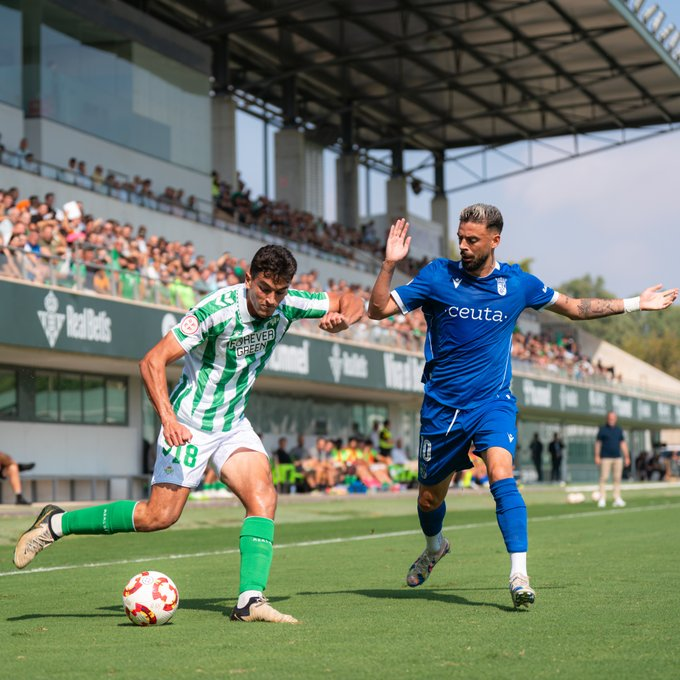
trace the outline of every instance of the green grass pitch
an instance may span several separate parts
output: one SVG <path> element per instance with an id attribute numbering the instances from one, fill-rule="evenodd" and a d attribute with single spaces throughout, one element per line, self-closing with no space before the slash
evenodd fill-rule
<path id="1" fill-rule="evenodd" d="M 243 511 L 234 504 L 189 506 L 177 526 L 157 534 L 67 538 L 48 549 L 24 572 L 15 571 L 11 562 L 14 541 L 34 516 L 0 509 L 0 677 L 16 680 L 99 678 L 320 678 L 582 678 L 677 678 L 680 556 L 680 488 L 627 494 L 627 508 L 598 510 L 593 502 L 567 506 L 564 490 L 528 491 L 530 541 L 529 570 L 538 600 L 530 611 L 513 611 L 507 589 L 508 561 L 488 493 L 450 493 L 445 533 L 452 541 L 452 553 L 439 564 L 426 584 L 413 590 L 404 585 L 405 572 L 422 548 L 412 494 L 313 501 L 292 497 L 280 503 L 273 568 L 267 593 L 275 607 L 302 620 L 301 626 L 231 623 L 228 618 L 238 587 L 238 535 Z M 121 606 L 121 590 L 131 576 L 145 568 L 166 572 L 178 586 L 181 604 L 171 624 L 141 629 L 128 622 Z"/>

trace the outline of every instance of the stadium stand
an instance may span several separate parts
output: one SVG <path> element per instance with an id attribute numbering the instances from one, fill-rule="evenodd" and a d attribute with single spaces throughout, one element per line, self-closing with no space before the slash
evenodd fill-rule
<path id="1" fill-rule="evenodd" d="M 126 299 L 187 309 L 194 305 L 201 297 L 220 288 L 243 281 L 248 263 L 227 251 L 213 261 L 196 252 L 192 242 L 168 241 L 162 236 L 148 234 L 144 225 L 135 229 L 132 225 L 87 214 L 82 204 L 68 202 L 61 208 L 55 207 L 51 193 L 41 201 L 35 194 L 21 200 L 18 188 L 0 189 L 0 275 Z M 613 367 L 594 362 L 580 352 L 574 339 L 568 336 L 552 338 L 545 334 L 521 333 L 518 329 L 513 335 L 512 358 L 518 365 L 585 382 L 622 382 Z M 359 342 L 416 351 L 421 349 L 426 330 L 425 319 L 419 310 L 407 316 L 399 315 L 377 322 L 364 321 L 351 328 L 348 336 Z M 319 290 L 325 287 L 337 292 L 351 289 L 368 301 L 370 289 L 344 280 L 329 280 L 325 286 L 319 280 L 318 271 L 297 274 L 293 286 L 306 290 Z M 310 322 L 303 322 L 304 332 L 315 333 L 316 325 Z M 244 198 L 243 206 L 250 205 L 249 199 Z M 244 214 L 253 215 L 248 206 Z"/>
<path id="2" fill-rule="evenodd" d="M 34 195 L 21 201 L 17 188 L 0 191 L 1 210 L 0 235 L 0 275 L 18 278 L 111 296 L 187 309 L 205 294 L 243 280 L 247 267 L 246 261 L 226 252 L 214 261 L 196 254 L 192 242 L 168 241 L 162 237 L 148 234 L 142 225 L 135 231 L 132 225 L 84 214 L 83 206 L 72 205 L 66 210 L 55 208 L 48 194 L 42 202 Z M 512 356 L 516 362 L 576 380 L 614 381 L 620 379 L 611 367 L 604 367 L 601 362 L 593 363 L 579 351 L 573 338 L 565 337 L 555 341 L 545 335 L 523 334 L 517 330 L 513 339 Z M 424 317 L 418 312 L 407 316 L 400 315 L 378 322 L 365 322 L 352 329 L 352 337 L 357 341 L 419 351 L 426 329 Z M 299 273 L 293 285 L 306 290 L 319 290 L 318 271 Z M 327 288 L 339 292 L 351 288 L 367 300 L 371 291 L 354 283 L 330 280 Z M 305 324 L 308 331 L 313 332 L 314 324 Z"/>
<path id="3" fill-rule="evenodd" d="M 104 171 L 103 165 L 96 165 L 90 175 L 84 161 L 71 157 L 65 167 L 59 168 L 35 159 L 28 149 L 28 140 L 23 138 L 17 150 L 11 152 L 0 145 L 0 164 L 47 177 L 122 201 L 164 213 L 224 228 L 231 223 L 238 227 L 274 235 L 296 243 L 326 257 L 337 257 L 350 266 L 365 268 L 367 261 L 356 257 L 362 252 L 375 262 L 380 258 L 384 239 L 376 233 L 371 222 L 354 229 L 335 222 L 330 223 L 308 212 L 293 210 L 286 201 L 275 201 L 265 196 L 251 197 L 251 192 L 239 176 L 235 188 L 222 180 L 216 170 L 212 174 L 212 205 L 192 195 L 185 198 L 183 188 L 167 187 L 161 192 L 154 192 L 152 179 L 129 175 L 113 170 Z M 413 275 L 426 263 L 422 259 L 408 258 L 401 268 L 409 276 Z"/>

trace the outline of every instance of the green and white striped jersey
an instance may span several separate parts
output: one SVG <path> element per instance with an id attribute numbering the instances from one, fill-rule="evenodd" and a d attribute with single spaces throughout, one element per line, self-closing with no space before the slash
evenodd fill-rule
<path id="1" fill-rule="evenodd" d="M 294 320 L 305 318 L 320 318 L 328 312 L 329 300 L 327 293 L 314 293 L 290 289 L 270 319 L 253 318 L 247 308 L 245 283 L 223 288 L 207 296 L 188 312 L 172 330 L 177 340 L 186 351 L 183 373 L 179 382 L 169 397 L 179 421 L 194 428 L 212 432 L 227 431 L 243 417 L 252 387 L 258 375 Z"/>

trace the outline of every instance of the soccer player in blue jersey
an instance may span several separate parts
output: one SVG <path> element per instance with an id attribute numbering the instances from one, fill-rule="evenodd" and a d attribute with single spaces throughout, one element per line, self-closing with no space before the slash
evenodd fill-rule
<path id="1" fill-rule="evenodd" d="M 517 266 L 498 262 L 494 254 L 501 241 L 503 218 L 497 207 L 477 203 L 461 211 L 458 229 L 460 261 L 439 258 L 426 265 L 410 283 L 390 290 L 395 265 L 407 256 L 410 247 L 409 224 L 401 218 L 389 230 L 384 260 L 369 300 L 368 317 L 377 319 L 422 308 L 428 328 L 425 344 L 424 393 L 421 416 L 418 469 L 419 477 L 418 514 L 427 547 L 410 568 L 405 581 L 413 588 L 424 583 L 439 560 L 450 552 L 450 543 L 442 534 L 448 488 L 454 472 L 472 467 L 468 452 L 471 442 L 487 467 L 498 523 L 511 561 L 509 587 L 514 608 L 531 605 L 536 599 L 527 574 L 527 510 L 512 473 L 516 442 L 516 401 L 510 390 L 512 333 L 520 313 L 526 308 L 548 309 L 572 319 L 590 319 L 640 310 L 659 310 L 669 307 L 678 297 L 678 288 L 661 291 L 661 284 L 647 289 L 638 297 L 625 299 L 574 299 L 555 291 Z"/>
<path id="2" fill-rule="evenodd" d="M 38 553 L 64 536 L 162 530 L 177 522 L 190 493 L 201 481 L 209 464 L 241 502 L 246 510 L 239 543 L 241 555 L 239 597 L 230 619 L 243 622 L 264 621 L 295 624 L 297 619 L 274 609 L 264 596 L 273 555 L 274 525 L 277 496 L 272 480 L 269 458 L 260 439 L 244 415 L 253 384 L 291 324 L 300 319 L 318 319 L 319 328 L 330 333 L 340 332 L 364 316 L 363 300 L 353 293 L 309 292 L 289 288 L 298 266 L 291 252 L 279 245 L 268 245 L 257 250 L 244 283 L 217 290 L 196 304 L 140 362 L 141 377 L 162 425 L 157 444 L 157 455 L 149 500 L 136 502 L 125 500 L 66 512 L 55 505 L 45 506 L 31 527 L 20 537 L 14 552 L 14 564 L 20 569 L 28 565 Z M 183 375 L 172 393 L 168 395 L 166 367 L 184 357 Z"/>

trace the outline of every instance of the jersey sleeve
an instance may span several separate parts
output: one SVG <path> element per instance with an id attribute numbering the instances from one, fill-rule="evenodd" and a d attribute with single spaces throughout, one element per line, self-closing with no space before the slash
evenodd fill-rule
<path id="1" fill-rule="evenodd" d="M 537 310 L 540 310 L 556 302 L 559 296 L 558 292 L 549 287 L 536 277 L 530 274 L 524 274 L 524 284 L 526 307 L 530 307 Z"/>
<path id="2" fill-rule="evenodd" d="M 212 325 L 210 315 L 201 321 L 195 311 L 197 311 L 193 309 L 186 313 L 180 322 L 171 329 L 176 338 L 184 350 L 188 352 L 195 347 L 199 345 L 207 339 Z"/>
<path id="3" fill-rule="evenodd" d="M 420 307 L 431 297 L 431 292 L 433 283 L 437 268 L 437 261 L 435 260 L 424 267 L 409 283 L 397 287 L 391 292 L 391 296 L 404 314 Z"/>
<path id="4" fill-rule="evenodd" d="M 279 306 L 284 316 L 290 321 L 307 318 L 321 318 L 329 311 L 329 298 L 326 292 L 312 292 L 290 289 Z"/>
<path id="5" fill-rule="evenodd" d="M 206 298 L 200 302 L 186 313 L 180 322 L 171 329 L 181 346 L 188 352 L 205 341 L 213 331 L 216 323 L 221 323 L 227 318 L 233 315 L 233 306 L 235 302 L 233 295 L 225 294 Z"/>

